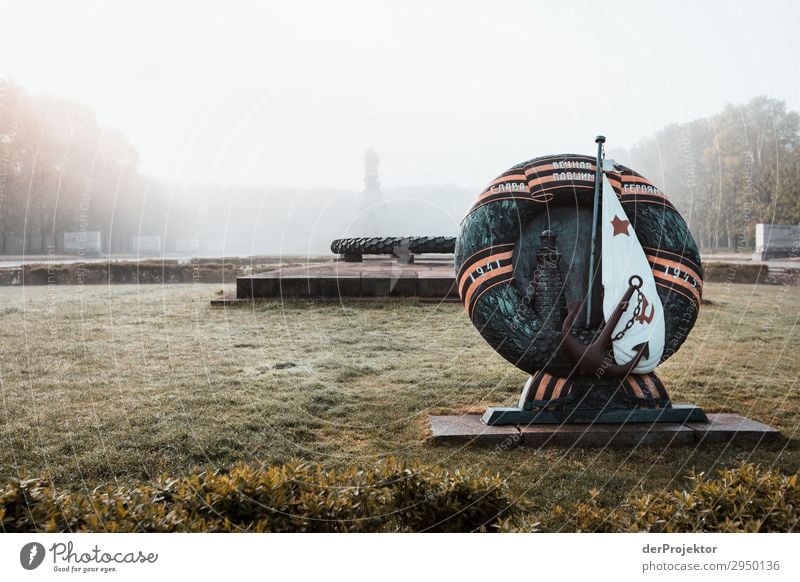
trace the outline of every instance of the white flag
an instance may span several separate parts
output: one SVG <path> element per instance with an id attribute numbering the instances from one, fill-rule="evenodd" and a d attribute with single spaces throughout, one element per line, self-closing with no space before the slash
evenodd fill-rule
<path id="1" fill-rule="evenodd" d="M 604 291 L 603 310 L 606 321 L 610 318 L 628 288 L 631 276 L 636 275 L 643 281 L 640 290 L 643 299 L 638 303 L 638 293 L 634 291 L 627 309 L 622 315 L 613 332 L 613 337 L 623 330 L 633 317 L 633 323 L 621 339 L 612 341 L 614 358 L 617 364 L 624 365 L 632 361 L 643 343 L 647 344 L 645 355 L 634 369 L 634 373 L 647 373 L 653 371 L 660 361 L 663 354 L 665 339 L 665 323 L 663 309 L 650 266 L 631 224 L 604 172 L 603 177 L 602 216 L 602 280 Z M 640 310 L 634 319 L 634 312 L 638 304 Z"/>

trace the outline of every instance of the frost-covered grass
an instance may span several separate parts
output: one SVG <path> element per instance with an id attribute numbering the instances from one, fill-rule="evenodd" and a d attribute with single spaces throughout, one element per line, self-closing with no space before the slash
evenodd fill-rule
<path id="1" fill-rule="evenodd" d="M 434 448 L 425 442 L 427 413 L 482 411 L 487 405 L 514 403 L 526 376 L 498 356 L 479 336 L 459 305 L 408 302 L 348 303 L 275 302 L 214 309 L 208 304 L 220 286 L 202 285 L 149 285 L 0 287 L 0 482 L 19 475 L 50 476 L 58 487 L 77 488 L 150 479 L 167 470 L 176 475 L 197 468 L 226 467 L 237 461 L 280 463 L 298 456 L 327 466 L 368 465 L 389 455 L 448 467 L 467 466 L 499 472 L 516 496 L 540 508 L 543 519 L 562 520 L 549 510 L 555 505 L 585 498 L 591 488 L 599 489 L 601 501 L 616 502 L 632 491 L 680 487 L 689 469 L 708 470 L 747 459 L 794 473 L 800 466 L 798 390 L 800 287 L 708 284 L 699 322 L 682 350 L 658 370 L 675 401 L 697 403 L 709 410 L 731 410 L 780 428 L 790 440 L 758 449 L 724 447 L 618 450 Z"/>

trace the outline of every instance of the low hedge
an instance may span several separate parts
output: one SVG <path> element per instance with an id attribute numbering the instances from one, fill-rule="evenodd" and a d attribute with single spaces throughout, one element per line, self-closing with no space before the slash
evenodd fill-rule
<path id="1" fill-rule="evenodd" d="M 434 531 L 445 532 L 492 531 L 502 515 L 512 516 L 516 509 L 508 496 L 503 482 L 497 475 L 473 474 L 460 470 L 451 471 L 389 460 L 366 469 L 328 470 L 301 462 L 294 462 L 277 467 L 256 467 L 239 463 L 228 471 L 198 472 L 177 479 L 163 475 L 156 483 L 124 488 L 102 488 L 89 492 L 60 491 L 42 480 L 13 481 L 0 491 L 0 522 L 5 532 L 239 532 L 403 532 Z"/>
<path id="2" fill-rule="evenodd" d="M 774 469 L 766 470 L 757 465 L 742 462 L 738 467 L 718 471 L 716 478 L 711 478 L 702 473 L 694 473 L 690 476 L 693 486 L 687 490 L 668 491 L 631 497 L 617 507 L 604 507 L 598 500 L 598 492 L 592 491 L 589 500 L 567 509 L 555 507 L 556 514 L 567 518 L 576 531 L 613 532 L 787 532 L 797 530 L 800 519 L 800 488 L 798 484 L 798 474 L 787 476 Z"/>
<path id="3" fill-rule="evenodd" d="M 703 263 L 703 280 L 706 282 L 745 284 L 766 283 L 768 278 L 769 272 L 767 264 L 748 264 L 716 262 Z"/>
<path id="4" fill-rule="evenodd" d="M 173 259 L 156 260 L 73 263 L 39 263 L 27 264 L 22 267 L 0 269 L 0 285 L 68 285 L 91 284 L 154 284 L 189 283 L 210 283 L 235 282 L 236 277 L 250 274 L 254 271 L 263 272 L 290 265 L 294 263 L 282 263 L 272 259 L 261 262 L 248 262 L 244 259 L 227 257 L 223 260 L 219 259 L 193 259 L 189 262 L 179 262 Z"/>
<path id="5" fill-rule="evenodd" d="M 428 531 L 451 532 L 487 531 L 524 532 L 545 530 L 537 514 L 511 501 L 503 480 L 497 475 L 408 464 L 391 459 L 366 469 L 325 470 L 315 465 L 295 461 L 278 467 L 257 467 L 240 463 L 227 471 L 194 472 L 178 479 L 164 475 L 154 483 L 81 492 L 60 491 L 42 479 L 10 481 L 0 492 L 0 525 L 5 532 L 410 532 Z M 702 473 L 691 474 L 692 488 L 631 496 L 615 507 L 602 504 L 598 491 L 590 491 L 588 500 L 564 507 L 556 505 L 550 517 L 560 530 L 603 532 L 788 532 L 797 530 L 800 518 L 799 474 L 783 475 L 779 471 L 745 463 L 719 471 L 714 479 Z"/>

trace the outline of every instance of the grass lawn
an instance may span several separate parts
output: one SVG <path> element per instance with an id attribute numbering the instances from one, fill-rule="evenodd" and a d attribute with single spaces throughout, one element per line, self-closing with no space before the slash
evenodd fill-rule
<path id="1" fill-rule="evenodd" d="M 789 439 L 756 449 L 723 447 L 624 450 L 494 449 L 433 447 L 426 443 L 426 415 L 432 412 L 481 411 L 489 404 L 514 404 L 526 376 L 501 358 L 483 341 L 458 304 L 277 302 L 222 308 L 208 306 L 219 285 L 197 285 L 0 287 L 0 482 L 16 476 L 50 476 L 57 486 L 75 489 L 149 479 L 165 471 L 179 475 L 193 467 L 226 467 L 239 460 L 279 464 L 296 456 L 329 466 L 366 465 L 389 455 L 453 468 L 461 466 L 501 473 L 515 495 L 538 509 L 543 524 L 570 529 L 569 522 L 552 514 L 552 507 L 585 498 L 594 487 L 604 502 L 616 503 L 629 493 L 684 487 L 689 469 L 708 470 L 748 460 L 794 472 L 800 469 L 798 375 L 800 368 L 800 287 L 707 284 L 700 320 L 682 350 L 658 370 L 676 402 L 698 403 L 709 411 L 734 411 L 778 427 Z"/>

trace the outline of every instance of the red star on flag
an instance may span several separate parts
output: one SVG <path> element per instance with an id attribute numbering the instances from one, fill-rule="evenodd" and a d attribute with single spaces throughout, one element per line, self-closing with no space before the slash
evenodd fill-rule
<path id="1" fill-rule="evenodd" d="M 614 230 L 613 235 L 614 236 L 621 234 L 625 235 L 630 236 L 628 232 L 628 227 L 631 223 L 627 220 L 620 219 L 616 214 L 612 220 L 611 219 L 611 224 Z"/>

